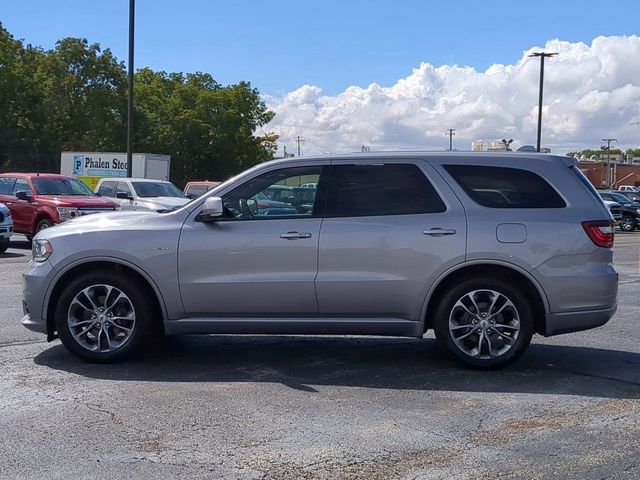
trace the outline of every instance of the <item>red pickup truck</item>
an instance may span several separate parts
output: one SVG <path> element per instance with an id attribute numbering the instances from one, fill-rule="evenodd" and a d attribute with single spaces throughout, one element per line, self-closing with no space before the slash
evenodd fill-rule
<path id="1" fill-rule="evenodd" d="M 13 220 L 15 232 L 25 234 L 29 240 L 40 230 L 75 217 L 88 214 L 115 210 L 117 206 L 109 200 L 96 196 L 85 184 L 73 177 L 55 174 L 21 173 L 1 173 L 0 178 L 0 203 L 4 203 L 10 209 Z"/>

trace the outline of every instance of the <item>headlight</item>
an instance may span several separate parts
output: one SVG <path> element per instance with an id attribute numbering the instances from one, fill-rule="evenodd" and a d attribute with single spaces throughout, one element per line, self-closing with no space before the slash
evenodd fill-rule
<path id="1" fill-rule="evenodd" d="M 51 254 L 53 250 L 52 245 L 47 240 L 39 239 L 34 239 L 32 245 L 32 260 L 35 262 L 44 262 Z"/>
<path id="2" fill-rule="evenodd" d="M 59 214 L 60 220 L 61 221 L 63 221 L 71 219 L 76 217 L 80 215 L 77 208 L 62 207 L 58 207 L 57 210 Z"/>

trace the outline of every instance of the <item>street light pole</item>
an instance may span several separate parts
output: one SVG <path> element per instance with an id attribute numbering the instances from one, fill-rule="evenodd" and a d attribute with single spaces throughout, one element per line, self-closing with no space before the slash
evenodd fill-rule
<path id="1" fill-rule="evenodd" d="M 617 142 L 617 139 L 613 138 L 606 138 L 601 140 L 604 142 L 607 142 L 607 146 L 602 148 L 606 148 L 607 154 L 607 188 L 611 188 L 612 181 L 613 179 L 611 174 L 611 170 L 610 153 L 611 142 Z"/>
<path id="2" fill-rule="evenodd" d="M 539 94 L 538 123 L 537 132 L 537 152 L 540 152 L 541 146 L 541 136 L 542 114 L 543 91 L 544 73 L 544 61 L 545 57 L 551 57 L 557 55 L 557 53 L 534 52 L 528 57 L 540 57 L 540 71 Z"/>
<path id="3" fill-rule="evenodd" d="M 134 105 L 133 101 L 134 93 L 134 41 L 135 9 L 135 0 L 129 0 L 129 37 L 128 60 L 128 102 L 127 125 L 127 176 L 132 178 L 132 163 L 133 141 L 133 127 Z"/>

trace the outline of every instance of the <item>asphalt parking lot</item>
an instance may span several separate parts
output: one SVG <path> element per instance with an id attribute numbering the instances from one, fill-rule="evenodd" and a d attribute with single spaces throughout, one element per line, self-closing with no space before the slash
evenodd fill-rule
<path id="1" fill-rule="evenodd" d="M 22 314 L 20 275 L 31 255 L 27 243 L 19 236 L 5 255 L 0 255 L 0 478 L 208 478 L 255 479 L 346 478 L 379 479 L 511 478 L 640 479 L 640 257 L 640 233 L 616 235 L 615 262 L 620 275 L 619 311 L 612 321 L 600 329 L 547 339 L 538 336 L 519 363 L 499 372 L 476 372 L 462 369 L 440 354 L 432 340 L 337 337 L 216 336 L 171 338 L 134 361 L 119 365 L 89 365 L 76 360 L 56 341 L 48 344 L 42 336 L 25 330 L 18 322 Z"/>

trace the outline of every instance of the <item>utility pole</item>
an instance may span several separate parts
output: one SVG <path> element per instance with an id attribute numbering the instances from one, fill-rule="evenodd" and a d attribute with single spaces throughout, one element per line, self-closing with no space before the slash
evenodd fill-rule
<path id="1" fill-rule="evenodd" d="M 535 52 L 528 56 L 531 57 L 540 57 L 540 71 L 539 94 L 538 123 L 537 134 L 537 152 L 540 152 L 541 146 L 541 136 L 542 114 L 543 91 L 544 73 L 544 61 L 545 57 L 551 57 L 557 55 L 558 53 Z"/>
<path id="2" fill-rule="evenodd" d="M 297 136 L 295 140 L 295 141 L 297 145 L 297 154 L 299 158 L 301 155 L 301 145 L 302 145 L 306 142 L 304 141 L 306 140 L 299 136 Z"/>
<path id="3" fill-rule="evenodd" d="M 132 177 L 132 164 L 133 142 L 133 128 L 134 106 L 133 100 L 134 94 L 134 41 L 135 9 L 135 0 L 129 0 L 129 38 L 128 61 L 128 103 L 127 126 L 127 177 Z"/>
<path id="4" fill-rule="evenodd" d="M 617 139 L 613 138 L 606 138 L 601 140 L 604 142 L 607 142 L 607 145 L 602 147 L 602 149 L 607 151 L 607 188 L 611 188 L 612 179 L 611 172 L 610 152 L 611 142 L 617 142 Z"/>
<path id="5" fill-rule="evenodd" d="M 447 133 L 444 134 L 449 136 L 449 151 L 452 151 L 452 136 L 456 135 L 455 134 L 454 132 L 457 130 L 453 129 L 450 128 Z"/>

